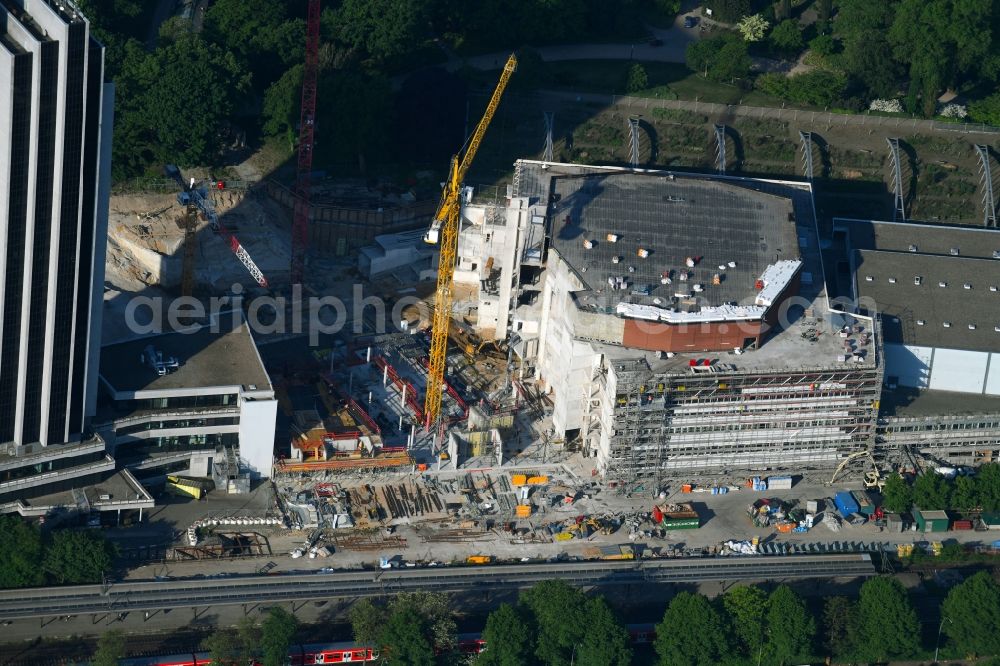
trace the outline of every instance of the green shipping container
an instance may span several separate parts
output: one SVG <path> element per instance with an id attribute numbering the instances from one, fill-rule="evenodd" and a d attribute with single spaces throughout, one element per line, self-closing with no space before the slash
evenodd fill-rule
<path id="1" fill-rule="evenodd" d="M 700 518 L 667 518 L 665 517 L 660 525 L 662 527 L 667 530 L 684 529 L 696 529 L 700 528 Z"/>
<path id="2" fill-rule="evenodd" d="M 924 511 L 914 508 L 912 514 L 918 530 L 925 532 L 947 532 L 950 526 L 950 520 L 947 513 L 941 510 L 931 511 Z"/>

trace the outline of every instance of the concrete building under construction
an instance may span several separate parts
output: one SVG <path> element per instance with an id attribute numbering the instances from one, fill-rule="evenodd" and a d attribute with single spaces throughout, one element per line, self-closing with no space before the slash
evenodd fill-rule
<path id="1" fill-rule="evenodd" d="M 878 321 L 829 302 L 810 185 L 798 182 L 520 161 L 505 200 L 466 206 L 455 280 L 477 286 L 478 332 L 485 337 L 509 337 L 522 379 L 533 379 L 551 395 L 553 436 L 578 442 L 608 483 L 632 484 L 670 474 L 715 474 L 753 469 L 804 469 L 833 467 L 849 454 L 873 446 L 883 365 Z"/>

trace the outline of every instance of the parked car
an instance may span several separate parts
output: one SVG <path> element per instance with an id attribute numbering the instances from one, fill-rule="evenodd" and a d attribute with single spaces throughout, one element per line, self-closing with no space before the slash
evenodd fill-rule
<path id="1" fill-rule="evenodd" d="M 699 22 L 699 18 L 695 16 L 686 16 L 684 20 L 683 24 L 685 28 L 692 28 L 696 26 Z"/>

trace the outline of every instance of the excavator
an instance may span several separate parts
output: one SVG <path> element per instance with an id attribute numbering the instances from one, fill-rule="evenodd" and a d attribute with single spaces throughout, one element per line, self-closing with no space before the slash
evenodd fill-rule
<path id="1" fill-rule="evenodd" d="M 451 161 L 448 178 L 444 186 L 441 199 L 431 225 L 424 237 L 424 242 L 440 245 L 440 253 L 432 327 L 428 377 L 424 408 L 425 428 L 431 429 L 440 416 L 453 296 L 452 292 L 459 233 L 461 202 L 461 185 L 485 135 L 509 81 L 517 66 L 516 57 L 512 54 L 505 64 L 498 83 L 488 103 L 485 111 L 469 141 L 463 155 L 455 155 Z"/>

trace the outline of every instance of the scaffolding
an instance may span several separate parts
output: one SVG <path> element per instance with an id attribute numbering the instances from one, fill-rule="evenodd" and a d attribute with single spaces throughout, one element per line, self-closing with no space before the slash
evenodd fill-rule
<path id="1" fill-rule="evenodd" d="M 549 111 L 543 112 L 545 131 L 545 140 L 543 154 L 543 161 L 549 162 L 553 161 L 553 156 L 554 152 L 553 141 L 554 113 Z"/>
<path id="2" fill-rule="evenodd" d="M 725 125 L 719 124 L 715 124 L 714 129 L 717 146 L 716 153 L 716 158 L 717 170 L 720 175 L 725 175 L 726 169 L 726 129 Z"/>
<path id="3" fill-rule="evenodd" d="M 814 177 L 813 158 L 813 151 L 812 132 L 800 131 L 799 134 L 802 145 L 802 156 L 804 176 L 807 180 L 812 181 Z"/>
<path id="4" fill-rule="evenodd" d="M 899 221 L 906 222 L 904 192 L 902 182 L 901 162 L 899 150 L 899 138 L 886 138 L 890 151 L 890 164 L 893 171 L 893 179 L 892 183 L 894 199 L 893 222 Z"/>
<path id="5" fill-rule="evenodd" d="M 633 169 L 638 168 L 639 164 L 639 118 L 636 116 L 632 116 L 628 119 L 630 138 L 630 164 Z"/>
<path id="6" fill-rule="evenodd" d="M 984 226 L 989 227 L 997 227 L 997 222 L 996 211 L 997 211 L 993 188 L 993 182 L 991 170 L 989 147 L 983 144 L 977 144 L 974 146 L 980 161 L 980 174 L 983 191 Z"/>
<path id="7" fill-rule="evenodd" d="M 881 383 L 881 366 L 824 370 L 799 370 L 739 373 L 657 374 L 645 367 L 615 363 L 613 426 L 609 433 L 607 479 L 632 492 L 640 490 L 659 492 L 666 478 L 677 474 L 715 476 L 739 471 L 771 469 L 805 470 L 834 468 L 847 456 L 873 447 Z M 638 485 L 645 478 L 649 486 Z"/>

